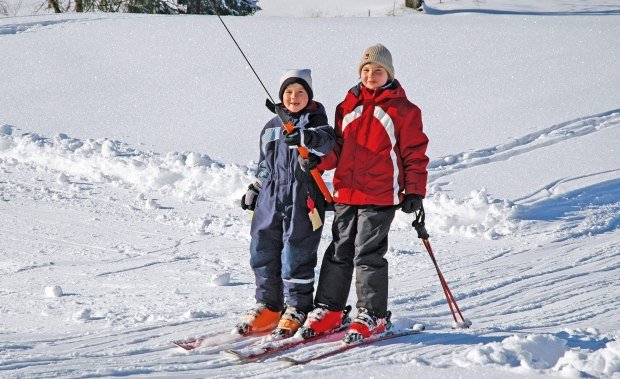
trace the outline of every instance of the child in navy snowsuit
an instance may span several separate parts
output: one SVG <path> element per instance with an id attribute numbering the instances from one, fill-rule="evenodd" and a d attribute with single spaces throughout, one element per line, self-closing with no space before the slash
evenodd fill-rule
<path id="1" fill-rule="evenodd" d="M 287 71 L 280 80 L 279 98 L 283 102 L 275 105 L 287 113 L 294 125 L 294 131 L 287 134 L 279 117 L 275 117 L 266 124 L 260 135 L 260 157 L 255 181 L 242 198 L 242 208 L 254 211 L 251 228 L 250 263 L 255 275 L 257 305 L 246 313 L 242 322 L 237 325 L 237 331 L 242 334 L 276 329 L 272 333 L 277 336 L 291 336 L 305 320 L 307 313 L 313 309 L 314 271 L 317 261 L 317 251 L 321 236 L 322 227 L 314 228 L 309 216 L 312 206 L 323 221 L 326 206 L 325 199 L 310 174 L 308 160 L 302 160 L 297 150 L 297 146 L 304 146 L 311 154 L 311 162 L 318 162 L 318 157 L 328 154 L 336 143 L 334 129 L 329 125 L 324 108 L 320 103 L 313 101 L 312 82 L 310 69 Z"/>

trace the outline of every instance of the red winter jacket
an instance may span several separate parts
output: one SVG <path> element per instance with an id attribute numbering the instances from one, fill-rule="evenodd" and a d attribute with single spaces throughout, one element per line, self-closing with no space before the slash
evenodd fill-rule
<path id="1" fill-rule="evenodd" d="M 369 90 L 360 83 L 348 92 L 344 101 L 338 105 L 335 118 L 336 145 L 330 154 L 323 158 L 318 168 L 322 170 L 336 169 L 334 175 L 334 200 L 339 203 L 354 205 L 397 205 L 403 200 L 403 193 L 425 195 L 428 174 L 426 169 L 429 159 L 425 154 L 428 142 L 427 136 L 423 133 L 423 129 L 420 109 L 408 100 L 404 90 L 396 80 L 386 89 Z"/>

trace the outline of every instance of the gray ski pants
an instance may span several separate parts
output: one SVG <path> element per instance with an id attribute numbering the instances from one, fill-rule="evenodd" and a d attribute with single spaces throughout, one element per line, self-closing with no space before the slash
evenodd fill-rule
<path id="1" fill-rule="evenodd" d="M 361 206 L 335 204 L 335 215 L 332 227 L 333 239 L 326 251 L 322 262 L 315 304 L 326 304 L 329 309 L 339 311 L 345 308 L 351 284 L 354 268 L 356 273 L 357 308 L 366 308 L 372 312 L 378 317 L 385 317 L 387 312 L 388 284 L 388 262 L 384 257 L 388 248 L 388 233 L 396 212 L 396 206 L 375 206 L 371 205 Z"/>

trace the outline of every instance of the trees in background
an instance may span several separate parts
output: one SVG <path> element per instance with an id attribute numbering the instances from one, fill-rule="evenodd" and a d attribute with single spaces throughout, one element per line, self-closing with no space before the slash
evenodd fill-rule
<path id="1" fill-rule="evenodd" d="M 405 0 L 405 6 L 411 8 L 418 9 L 422 7 L 423 1 L 424 0 Z"/>
<path id="2" fill-rule="evenodd" d="M 13 16 L 17 14 L 22 6 L 23 0 L 13 1 L 0 0 L 0 16 Z"/>
<path id="3" fill-rule="evenodd" d="M 255 0 L 178 0 L 186 3 L 186 14 L 213 14 L 241 16 L 254 14 L 258 10 L 260 10 Z"/>
<path id="4" fill-rule="evenodd" d="M 70 0 L 65 4 L 60 0 L 47 0 L 49 7 L 53 9 L 55 13 L 60 13 L 72 10 L 76 12 L 90 12 L 94 11 L 159 14 L 213 14 L 243 16 L 252 14 L 261 9 L 257 4 L 257 0 Z M 0 12 L 2 10 L 0 2 Z"/>

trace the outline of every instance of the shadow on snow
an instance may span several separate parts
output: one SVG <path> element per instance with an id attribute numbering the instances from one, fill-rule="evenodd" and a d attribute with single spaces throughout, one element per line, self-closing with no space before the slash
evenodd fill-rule
<path id="1" fill-rule="evenodd" d="M 565 217 L 572 212 L 581 211 L 588 208 L 609 206 L 616 207 L 620 204 L 620 178 L 618 178 L 575 190 L 556 197 L 551 197 L 523 207 L 517 212 L 516 217 L 525 220 L 557 220 Z M 620 224 L 620 219 L 617 218 L 612 228 Z"/>
<path id="2" fill-rule="evenodd" d="M 541 11 L 514 11 L 504 10 L 482 9 L 476 8 L 443 10 L 430 7 L 424 3 L 423 5 L 424 13 L 431 15 L 440 15 L 466 13 L 475 13 L 497 15 L 521 15 L 534 16 L 538 15 L 543 16 L 579 16 L 590 15 L 594 16 L 609 15 L 620 15 L 620 9 L 598 10 L 588 10 L 562 11 L 558 12 L 548 11 L 549 12 Z"/>

